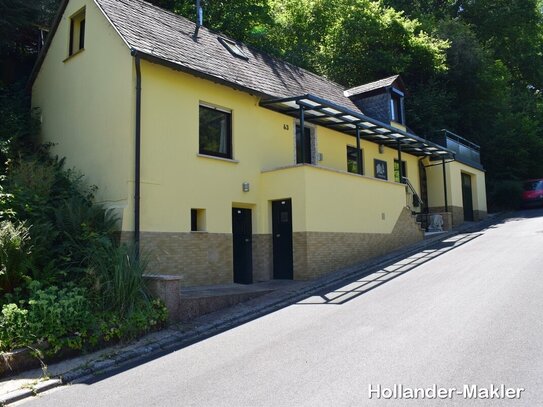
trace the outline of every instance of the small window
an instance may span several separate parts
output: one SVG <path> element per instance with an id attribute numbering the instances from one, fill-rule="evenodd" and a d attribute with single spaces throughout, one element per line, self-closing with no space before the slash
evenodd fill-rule
<path id="1" fill-rule="evenodd" d="M 237 57 L 246 60 L 250 59 L 248 57 L 236 43 L 236 42 L 232 41 L 232 40 L 221 37 L 219 37 L 219 40 L 224 47 L 233 55 Z"/>
<path id="2" fill-rule="evenodd" d="M 391 116 L 391 120 L 401 124 L 405 124 L 403 113 L 403 94 L 395 89 L 392 89 L 391 92 L 390 106 Z"/>
<path id="3" fill-rule="evenodd" d="M 400 179 L 400 167 L 399 162 L 396 158 L 394 161 L 394 178 L 395 182 L 399 183 L 404 181 Z M 407 171 L 406 162 L 402 160 L 401 162 L 401 166 L 403 177 L 407 177 Z"/>
<path id="4" fill-rule="evenodd" d="M 191 231 L 205 231 L 206 229 L 205 209 L 191 209 Z"/>
<path id="5" fill-rule="evenodd" d="M 363 150 L 361 149 L 360 148 L 361 167 L 359 172 L 358 168 L 358 157 L 357 150 L 356 148 L 351 146 L 347 146 L 347 171 L 352 173 L 363 174 Z"/>
<path id="6" fill-rule="evenodd" d="M 199 150 L 200 154 L 208 155 L 232 159 L 231 113 L 217 108 L 200 105 L 199 112 Z"/>
<path id="7" fill-rule="evenodd" d="M 387 166 L 387 162 L 382 160 L 374 159 L 374 174 L 375 178 L 386 180 L 388 179 Z"/>
<path id="8" fill-rule="evenodd" d="M 82 9 L 70 18 L 70 31 L 69 52 L 69 56 L 70 56 L 85 48 L 84 47 L 85 39 L 85 9 Z"/>

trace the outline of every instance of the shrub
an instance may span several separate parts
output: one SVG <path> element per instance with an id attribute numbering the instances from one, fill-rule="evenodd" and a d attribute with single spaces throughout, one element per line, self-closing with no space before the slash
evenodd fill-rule
<path id="1" fill-rule="evenodd" d="M 0 350 L 7 350 L 32 345 L 46 340 L 51 347 L 53 353 L 65 346 L 78 349 L 82 347 L 84 338 L 88 335 L 89 331 L 94 324 L 94 320 L 92 316 L 90 303 L 85 296 L 85 289 L 72 286 L 61 289 L 55 286 L 44 288 L 37 282 L 32 282 L 31 287 L 31 293 L 28 301 L 21 301 L 19 305 L 11 303 L 3 306 L 0 321 Z"/>
<path id="2" fill-rule="evenodd" d="M 28 265 L 28 256 L 30 253 L 30 241 L 29 231 L 24 223 L 16 224 L 10 221 L 2 221 L 0 224 L 0 294 L 11 293 L 16 287 L 20 286 L 27 273 Z"/>
<path id="3" fill-rule="evenodd" d="M 521 182 L 516 180 L 503 180 L 495 182 L 489 186 L 489 198 L 488 196 L 489 209 L 493 211 L 504 210 L 512 210 L 520 208 L 522 201 L 522 191 L 523 191 Z"/>
<path id="4" fill-rule="evenodd" d="M 89 281 L 93 288 L 95 296 L 103 311 L 115 311 L 122 317 L 131 313 L 140 302 L 148 302 L 149 297 L 143 279 L 143 275 L 147 265 L 147 261 L 141 258 L 137 258 L 135 248 L 124 245 L 118 247 L 111 245 L 105 245 L 98 249 L 92 254 L 88 271 Z"/>

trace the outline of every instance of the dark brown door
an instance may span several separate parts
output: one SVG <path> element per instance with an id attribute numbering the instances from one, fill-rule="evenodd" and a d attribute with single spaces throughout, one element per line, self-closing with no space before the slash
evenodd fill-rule
<path id="1" fill-rule="evenodd" d="M 273 279 L 293 279 L 293 245 L 292 222 L 292 207 L 290 199 L 286 199 L 272 202 L 272 218 L 273 240 Z"/>
<path id="2" fill-rule="evenodd" d="M 473 206 L 473 200 L 472 191 L 471 176 L 467 174 L 463 173 L 461 174 L 462 180 L 462 197 L 463 201 L 464 221 L 474 221 Z"/>
<path id="3" fill-rule="evenodd" d="M 233 254 L 234 283 L 249 284 L 253 283 L 252 250 L 252 232 L 251 209 L 237 208 L 232 208 Z"/>

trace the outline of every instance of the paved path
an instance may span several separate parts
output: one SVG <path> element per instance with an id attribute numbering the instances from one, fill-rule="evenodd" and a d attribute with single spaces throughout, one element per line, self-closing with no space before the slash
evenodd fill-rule
<path id="1" fill-rule="evenodd" d="M 293 305 L 160 358 L 95 382 L 62 387 L 19 404 L 26 406 L 285 406 L 445 405 L 532 406 L 543 405 L 543 209 L 517 213 L 515 217 L 479 233 L 459 235 L 446 241 L 436 248 L 423 251 L 391 266 L 329 292 L 307 298 Z M 492 384 L 525 389 L 518 400 L 467 400 L 455 393 L 450 400 L 401 400 L 369 399 L 369 386 L 391 388 L 394 384 L 426 389 L 434 385 L 462 390 L 463 385 L 478 385 L 487 388 Z"/>

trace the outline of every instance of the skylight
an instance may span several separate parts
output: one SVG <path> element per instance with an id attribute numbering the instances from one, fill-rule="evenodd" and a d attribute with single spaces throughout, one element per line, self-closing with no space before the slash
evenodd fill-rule
<path id="1" fill-rule="evenodd" d="M 233 55 L 239 58 L 246 60 L 250 59 L 235 42 L 229 39 L 223 38 L 224 37 L 220 37 L 218 38 L 222 45 Z"/>

